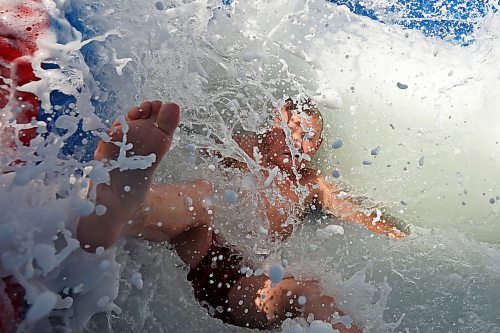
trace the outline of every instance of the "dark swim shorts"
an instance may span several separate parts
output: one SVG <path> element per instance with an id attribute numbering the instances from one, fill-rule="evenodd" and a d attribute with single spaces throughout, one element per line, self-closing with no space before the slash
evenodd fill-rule
<path id="1" fill-rule="evenodd" d="M 196 299 L 205 307 L 209 308 L 211 315 L 210 307 L 214 309 L 213 317 L 220 319 L 227 323 L 232 323 L 231 315 L 228 303 L 228 297 L 230 289 L 240 278 L 244 276 L 240 271 L 242 266 L 242 256 L 229 246 L 226 241 L 213 234 L 211 247 L 203 259 L 197 267 L 190 269 L 187 278 L 191 281 Z"/>

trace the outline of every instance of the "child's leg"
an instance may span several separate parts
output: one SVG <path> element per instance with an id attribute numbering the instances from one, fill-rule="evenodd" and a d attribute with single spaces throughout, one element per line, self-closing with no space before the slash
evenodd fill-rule
<path id="1" fill-rule="evenodd" d="M 203 180 L 197 180 L 180 184 L 164 184 L 152 185 L 140 207 L 132 217 L 124 232 L 129 235 L 142 237 L 149 240 L 156 241 L 166 241 L 176 237 L 194 227 L 211 224 L 212 216 L 209 209 L 211 204 L 209 198 L 213 189 L 210 182 Z"/>
<path id="2" fill-rule="evenodd" d="M 229 296 L 229 304 L 234 322 L 241 326 L 261 328 L 279 325 L 287 318 L 302 317 L 307 318 L 311 313 L 315 320 L 323 320 L 329 322 L 336 311 L 339 316 L 344 313 L 336 308 L 333 298 L 321 294 L 319 284 L 315 281 L 296 281 L 293 277 L 285 279 L 273 286 L 268 277 L 264 276 L 253 276 L 248 278 L 244 277 L 240 279 L 238 283 L 232 287 Z M 343 333 L 360 333 L 360 329 L 353 325 L 349 329 L 340 323 L 335 323 L 333 327 Z M 303 304 L 299 303 L 299 296 L 303 296 L 300 300 Z"/>
<path id="3" fill-rule="evenodd" d="M 207 254 L 212 244 L 212 229 L 210 224 L 206 225 L 201 225 L 193 228 L 172 239 L 170 243 L 174 245 L 177 253 L 184 262 L 191 268 L 196 268 Z"/>
<path id="4" fill-rule="evenodd" d="M 180 111 L 177 105 L 170 103 L 164 104 L 159 101 L 143 102 L 139 107 L 135 107 L 129 110 L 126 118 L 129 129 L 127 133 L 128 142 L 133 144 L 133 148 L 129 153 L 140 155 L 156 154 L 156 161 L 150 168 L 124 171 L 114 170 L 110 173 L 110 185 L 102 184 L 97 185 L 95 204 L 106 207 L 99 214 L 95 212 L 80 219 L 77 231 L 77 237 L 84 249 L 91 251 L 100 246 L 107 247 L 112 246 L 129 220 L 146 198 L 151 185 L 154 173 L 161 159 L 170 148 L 174 132 L 180 122 Z M 119 153 L 119 148 L 112 143 L 101 141 L 98 146 L 95 155 L 96 160 L 111 160 L 116 159 Z M 123 135 L 120 123 L 116 120 L 109 134 L 113 141 L 120 141 Z"/>
<path id="5" fill-rule="evenodd" d="M 139 236 L 152 241 L 170 241 L 175 247 L 177 252 L 183 261 L 191 267 L 196 267 L 207 252 L 212 240 L 212 214 L 209 209 L 210 204 L 208 197 L 213 189 L 211 184 L 203 179 L 181 184 L 167 184 L 153 185 L 140 209 L 131 217 L 131 223 L 124 231 L 127 235 Z"/>

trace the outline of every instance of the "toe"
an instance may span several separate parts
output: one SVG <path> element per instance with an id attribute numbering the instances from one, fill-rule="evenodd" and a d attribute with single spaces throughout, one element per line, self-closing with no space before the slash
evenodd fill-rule
<path id="1" fill-rule="evenodd" d="M 123 137 L 123 132 L 120 126 L 114 126 L 106 131 L 107 136 L 109 136 L 109 140 L 112 141 L 121 141 Z"/>
<path id="2" fill-rule="evenodd" d="M 158 125 L 158 127 L 168 135 L 172 137 L 180 121 L 180 109 L 178 105 L 174 103 L 166 103 L 161 106 L 158 114 L 156 122 Z"/>
<path id="3" fill-rule="evenodd" d="M 140 118 L 142 119 L 146 119 L 150 117 L 152 109 L 152 103 L 148 101 L 141 103 L 141 104 L 139 108 L 140 114 Z"/>
<path id="4" fill-rule="evenodd" d="M 163 104 L 162 102 L 158 100 L 155 100 L 151 102 L 152 106 L 152 112 L 151 116 L 154 117 L 156 117 L 160 110 Z"/>
<path id="5" fill-rule="evenodd" d="M 127 120 L 136 120 L 140 118 L 141 113 L 139 110 L 141 109 L 137 106 L 135 106 L 128 111 L 127 116 Z"/>
<path id="6" fill-rule="evenodd" d="M 121 125 L 119 119 L 115 119 L 115 120 L 112 125 L 112 129 L 114 127 L 120 126 Z"/>

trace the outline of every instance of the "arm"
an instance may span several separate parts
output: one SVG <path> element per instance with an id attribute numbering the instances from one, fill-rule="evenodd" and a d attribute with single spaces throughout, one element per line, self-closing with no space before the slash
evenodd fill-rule
<path id="1" fill-rule="evenodd" d="M 321 176 L 317 176 L 315 183 L 317 189 L 315 190 L 319 202 L 322 207 L 323 211 L 336 217 L 343 221 L 361 224 L 367 227 L 370 231 L 396 239 L 402 238 L 405 234 L 395 226 L 396 218 L 386 214 L 381 215 L 374 212 L 368 215 L 363 212 L 363 209 L 359 203 L 354 202 L 352 198 L 340 198 L 339 195 L 340 191 L 336 188 L 334 184 L 328 182 Z"/>
<path id="2" fill-rule="evenodd" d="M 275 284 L 265 275 L 242 277 L 231 288 L 228 295 L 228 303 L 231 309 L 231 318 L 238 326 L 263 329 L 264 328 L 275 328 L 288 318 L 301 317 L 305 319 L 311 314 L 318 320 L 333 323 L 333 328 L 343 333 L 361 333 L 362 331 L 354 324 L 346 326 L 335 317 L 345 316 L 343 311 L 339 309 L 332 297 L 322 294 L 320 284 L 315 281 L 297 281 L 292 277 L 288 277 Z M 303 304 L 299 304 L 299 296 L 304 297 Z"/>

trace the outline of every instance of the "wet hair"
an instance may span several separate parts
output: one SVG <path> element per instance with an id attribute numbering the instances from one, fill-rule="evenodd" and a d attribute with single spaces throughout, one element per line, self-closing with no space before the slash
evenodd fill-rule
<path id="1" fill-rule="evenodd" d="M 288 111 L 294 111 L 298 113 L 298 114 L 303 113 L 312 119 L 318 119 L 320 123 L 320 131 L 322 134 L 323 128 L 323 117 L 316 105 L 316 102 L 308 97 L 304 97 L 297 102 L 290 98 L 285 101 L 283 108 Z"/>

